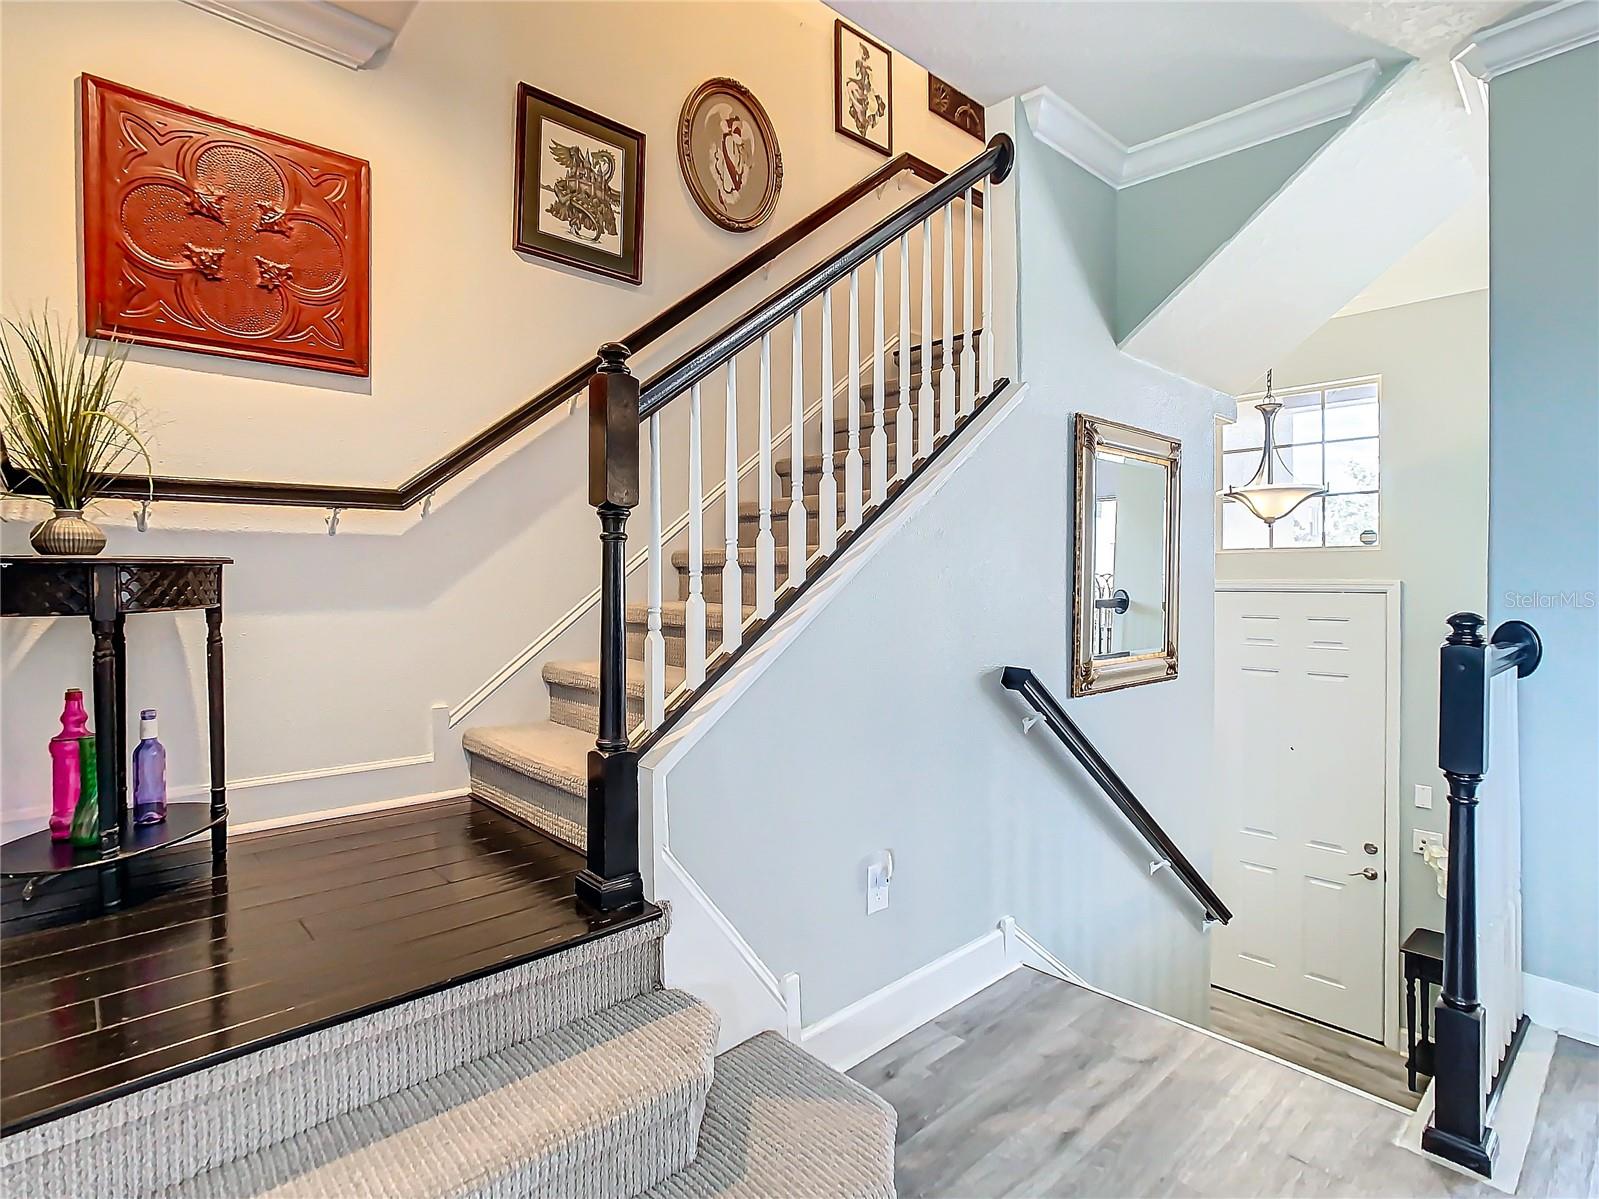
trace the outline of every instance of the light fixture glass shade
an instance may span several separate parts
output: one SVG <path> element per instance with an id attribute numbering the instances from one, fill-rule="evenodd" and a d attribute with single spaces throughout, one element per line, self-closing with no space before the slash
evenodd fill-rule
<path id="1" fill-rule="evenodd" d="M 1307 500 L 1327 494 L 1327 486 L 1295 484 L 1286 463 L 1281 460 L 1275 444 L 1275 420 L 1283 405 L 1272 396 L 1272 374 L 1268 372 L 1266 396 L 1256 407 L 1263 420 L 1263 444 L 1261 461 L 1255 473 L 1247 483 L 1229 488 L 1222 494 L 1224 499 L 1237 501 L 1268 526 L 1288 515 Z"/>

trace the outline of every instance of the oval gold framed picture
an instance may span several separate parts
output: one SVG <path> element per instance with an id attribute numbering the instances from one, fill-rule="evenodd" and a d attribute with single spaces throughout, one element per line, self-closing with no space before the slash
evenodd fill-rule
<path id="1" fill-rule="evenodd" d="M 690 193 L 703 212 L 718 225 L 732 231 L 748 231 L 759 227 L 774 211 L 782 185 L 782 160 L 774 129 L 763 107 L 748 89 L 731 78 L 714 78 L 700 85 L 686 100 L 681 113 L 678 145 L 680 166 Z"/>

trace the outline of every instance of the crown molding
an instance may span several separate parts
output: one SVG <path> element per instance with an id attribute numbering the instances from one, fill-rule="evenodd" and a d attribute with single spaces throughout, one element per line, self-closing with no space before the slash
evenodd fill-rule
<path id="1" fill-rule="evenodd" d="M 361 69 L 392 44 L 398 32 L 324 0 L 186 0 L 190 5 L 351 69 Z"/>
<path id="2" fill-rule="evenodd" d="M 1468 110 L 1486 109 L 1488 83 L 1495 77 L 1569 51 L 1599 41 L 1599 5 L 1590 0 L 1559 0 L 1551 5 L 1478 33 L 1452 58 L 1452 66 L 1463 102 Z"/>
<path id="3" fill-rule="evenodd" d="M 1046 87 L 1033 90 L 1021 98 L 1033 135 L 1116 189 L 1129 187 L 1351 115 L 1364 101 L 1381 76 L 1381 67 L 1372 59 L 1191 126 L 1128 147 Z"/>

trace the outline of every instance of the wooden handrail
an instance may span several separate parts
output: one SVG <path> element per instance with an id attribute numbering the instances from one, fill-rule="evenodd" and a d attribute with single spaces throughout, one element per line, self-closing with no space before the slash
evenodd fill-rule
<path id="1" fill-rule="evenodd" d="M 884 219 L 849 246 L 810 269 L 770 297 L 758 303 L 718 333 L 650 378 L 641 389 L 640 416 L 645 419 L 709 372 L 760 337 L 936 211 L 972 190 L 979 180 L 1004 181 L 1014 162 L 1014 145 L 1009 135 L 995 135 L 983 152 L 936 183 L 928 192 Z"/>
<path id="2" fill-rule="evenodd" d="M 101 494 L 113 498 L 396 511 L 408 509 L 583 391 L 601 363 L 593 356 L 494 423 L 395 487 L 365 487 L 325 484 L 155 476 L 153 495 L 144 475 L 122 474 L 115 476 Z M 902 152 L 620 339 L 632 354 L 651 344 L 742 281 L 749 278 L 876 189 L 907 172 L 929 183 L 944 180 L 947 175 L 917 155 Z M 7 492 L 33 498 L 45 494 L 39 484 L 6 457 L 0 461 L 0 478 Z"/>

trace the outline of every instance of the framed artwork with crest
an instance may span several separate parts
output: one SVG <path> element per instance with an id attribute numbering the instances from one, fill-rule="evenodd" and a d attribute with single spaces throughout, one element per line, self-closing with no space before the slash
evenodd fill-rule
<path id="1" fill-rule="evenodd" d="M 636 285 L 642 282 L 645 142 L 644 134 L 522 82 L 517 92 L 515 231 L 515 251 Z"/>
<path id="2" fill-rule="evenodd" d="M 835 20 L 835 56 L 834 89 L 836 132 L 888 156 L 893 154 L 892 52 L 886 47 L 840 20 Z"/>

